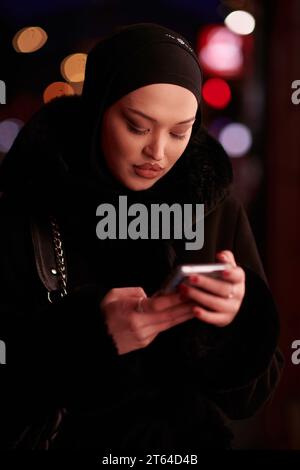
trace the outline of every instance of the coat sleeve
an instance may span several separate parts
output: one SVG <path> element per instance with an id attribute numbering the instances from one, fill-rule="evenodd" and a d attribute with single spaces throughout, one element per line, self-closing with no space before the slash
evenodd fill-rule
<path id="1" fill-rule="evenodd" d="M 188 258 L 188 262 L 214 262 L 215 253 L 222 249 L 232 250 L 238 265 L 244 268 L 246 275 L 246 292 L 238 314 L 230 325 L 220 328 L 202 322 L 195 318 L 161 333 L 157 339 L 148 347 L 149 363 L 156 357 L 156 364 L 160 370 L 160 379 L 177 386 L 179 382 L 198 391 L 214 401 L 231 419 L 239 419 L 251 416 L 272 394 L 279 379 L 283 358 L 277 347 L 279 332 L 279 325 L 277 309 L 268 286 L 256 246 L 245 211 L 237 201 L 230 197 L 209 217 L 203 252 Z M 224 229 L 224 219 L 231 228 Z M 186 261 L 181 256 L 181 262 Z"/>

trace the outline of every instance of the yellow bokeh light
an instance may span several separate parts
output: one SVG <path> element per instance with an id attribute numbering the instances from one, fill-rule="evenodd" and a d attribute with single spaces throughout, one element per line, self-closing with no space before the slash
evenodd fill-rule
<path id="1" fill-rule="evenodd" d="M 18 52 L 25 53 L 30 53 L 34 52 L 43 47 L 46 42 L 48 38 L 47 34 L 42 28 L 35 26 L 26 27 L 17 32 L 12 41 L 14 49 Z"/>
<path id="2" fill-rule="evenodd" d="M 68 56 L 62 61 L 60 69 L 61 73 L 65 80 L 69 82 L 74 82 L 76 83 L 84 81 L 86 61 L 87 59 L 87 54 L 83 53 L 76 53 Z"/>
<path id="3" fill-rule="evenodd" d="M 75 93 L 73 88 L 69 83 L 63 82 L 54 82 L 48 86 L 45 90 L 43 94 L 43 99 L 45 103 L 46 103 L 57 97 L 68 95 L 74 95 Z"/>
<path id="4" fill-rule="evenodd" d="M 72 88 L 74 89 L 75 93 L 75 94 L 80 95 L 82 94 L 83 84 L 85 82 L 76 82 L 78 83 L 72 82 Z"/>

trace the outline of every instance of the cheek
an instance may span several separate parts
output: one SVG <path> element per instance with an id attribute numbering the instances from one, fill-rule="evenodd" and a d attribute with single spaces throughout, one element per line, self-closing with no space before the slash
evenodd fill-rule
<path id="1" fill-rule="evenodd" d="M 176 143 L 172 149 L 172 151 L 170 148 L 170 153 L 169 162 L 172 166 L 178 161 L 184 152 L 188 144 L 188 139 L 187 141 Z"/>
<path id="2" fill-rule="evenodd" d="M 140 151 L 140 147 L 139 143 L 134 137 L 129 134 L 127 130 L 120 127 L 118 132 L 111 133 L 111 138 L 110 153 L 113 153 L 118 160 L 122 159 L 124 161 L 133 160 L 136 154 Z"/>

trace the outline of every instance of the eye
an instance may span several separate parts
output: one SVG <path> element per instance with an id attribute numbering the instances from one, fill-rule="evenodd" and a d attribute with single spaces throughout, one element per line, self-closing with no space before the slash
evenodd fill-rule
<path id="1" fill-rule="evenodd" d="M 133 124 L 129 121 L 127 121 L 127 127 L 129 131 L 135 134 L 140 135 L 145 135 L 151 130 L 149 129 L 140 129 Z M 170 134 L 174 139 L 181 140 L 185 139 L 187 136 L 184 134 L 180 134 L 170 133 Z"/>
<path id="2" fill-rule="evenodd" d="M 172 137 L 176 139 L 182 140 L 186 138 L 187 136 L 184 134 L 177 134 L 171 133 Z"/>
<path id="3" fill-rule="evenodd" d="M 127 127 L 130 132 L 140 135 L 144 135 L 148 133 L 150 129 L 140 129 L 133 124 L 129 121 L 127 121 Z"/>

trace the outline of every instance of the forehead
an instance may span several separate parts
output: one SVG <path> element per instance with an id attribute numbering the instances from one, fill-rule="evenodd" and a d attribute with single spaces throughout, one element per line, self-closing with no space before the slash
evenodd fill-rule
<path id="1" fill-rule="evenodd" d="M 152 84 L 137 89 L 125 96 L 120 101 L 121 104 L 127 107 L 136 108 L 151 115 L 156 113 L 166 115 L 173 115 L 175 121 L 178 116 L 181 120 L 188 119 L 195 115 L 198 107 L 197 99 L 191 91 L 183 87 L 177 85 L 165 83 L 161 83 L 157 84 Z M 158 117 L 154 115 L 153 117 Z"/>

